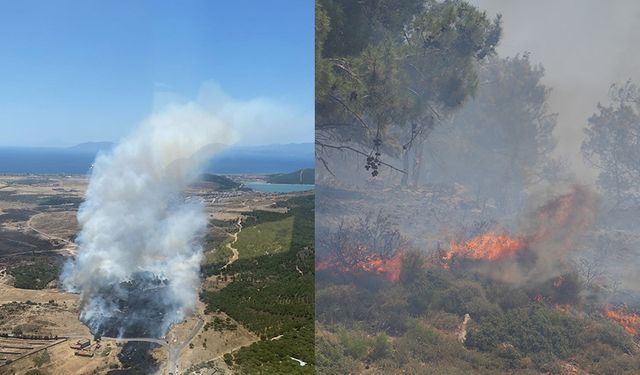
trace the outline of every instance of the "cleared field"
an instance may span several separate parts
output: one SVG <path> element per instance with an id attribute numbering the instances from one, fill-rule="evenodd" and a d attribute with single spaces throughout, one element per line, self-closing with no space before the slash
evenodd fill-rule
<path id="1" fill-rule="evenodd" d="M 2 367 L 22 358 L 34 354 L 54 345 L 60 344 L 65 341 L 64 339 L 54 340 L 40 340 L 30 339 L 10 338 L 0 337 L 0 373 L 2 373 Z"/>
<path id="2" fill-rule="evenodd" d="M 0 367 L 0 374 L 14 375 L 24 374 L 28 371 L 36 369 L 43 374 L 105 374 L 110 370 L 119 368 L 121 367 L 118 355 L 121 350 L 121 346 L 114 343 L 103 343 L 103 346 L 95 353 L 94 357 L 84 357 L 75 355 L 75 351 L 69 348 L 68 340 L 61 343 L 51 346 L 46 349 L 46 355 L 41 355 L 44 351 L 26 356 L 4 367 Z"/>
<path id="3" fill-rule="evenodd" d="M 287 251 L 289 250 L 291 244 L 293 233 L 294 217 L 292 216 L 283 219 L 259 224 L 245 228 L 238 236 L 238 240 L 235 246 L 239 249 L 239 256 L 241 259 L 246 258 L 252 258 L 265 255 L 269 255 Z"/>
<path id="4" fill-rule="evenodd" d="M 76 211 L 58 211 L 54 212 L 49 212 L 39 213 L 32 216 L 29 221 L 30 228 L 35 230 L 40 234 L 49 238 L 54 239 L 72 240 L 78 231 L 79 229 Z"/>
<path id="5" fill-rule="evenodd" d="M 219 313 L 211 315 L 204 315 L 205 306 L 202 302 L 198 302 L 198 307 L 199 315 L 205 317 L 205 323 L 189 343 L 183 350 L 178 361 L 178 368 L 185 369 L 208 361 L 215 360 L 220 365 L 222 365 L 221 357 L 226 353 L 233 352 L 239 349 L 250 345 L 255 342 L 259 341 L 259 338 L 235 321 L 231 319 L 231 324 L 237 327 L 233 330 L 216 330 L 208 323 L 212 322 L 215 316 L 225 319 L 229 318 L 225 313 Z M 182 330 L 188 331 L 193 323 L 187 322 Z"/>
<path id="6" fill-rule="evenodd" d="M 60 292 L 54 289 L 32 290 L 14 288 L 0 283 L 0 333 L 7 334 L 13 334 L 19 332 L 26 335 L 47 336 L 90 335 L 88 328 L 78 320 L 77 316 L 79 309 L 79 295 Z"/>

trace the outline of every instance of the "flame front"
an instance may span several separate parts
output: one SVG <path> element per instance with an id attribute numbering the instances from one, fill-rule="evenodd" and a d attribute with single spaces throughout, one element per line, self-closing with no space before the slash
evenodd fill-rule
<path id="1" fill-rule="evenodd" d="M 316 270 L 331 269 L 337 269 L 345 273 L 363 273 L 361 272 L 377 273 L 383 276 L 387 279 L 395 282 L 400 279 L 401 267 L 403 255 L 403 251 L 398 251 L 390 258 L 384 258 L 376 254 L 365 256 L 352 262 L 341 262 L 334 258 L 327 258 L 317 263 Z M 352 263 L 350 265 L 346 263 Z"/>
<path id="2" fill-rule="evenodd" d="M 449 251 L 444 255 L 443 260 L 447 261 L 451 260 L 454 256 L 460 256 L 471 259 L 484 260 L 496 260 L 506 258 L 512 256 L 525 247 L 524 240 L 492 232 L 486 232 L 464 242 L 451 242 Z"/>
<path id="3" fill-rule="evenodd" d="M 605 306 L 604 311 L 605 316 L 621 325 L 628 333 L 635 336 L 640 325 L 640 315 L 632 313 L 625 313 L 621 311 L 612 310 Z"/>

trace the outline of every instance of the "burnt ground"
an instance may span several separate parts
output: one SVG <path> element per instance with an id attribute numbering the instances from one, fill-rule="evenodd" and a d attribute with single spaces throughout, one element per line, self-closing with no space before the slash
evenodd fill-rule
<path id="1" fill-rule="evenodd" d="M 3 210 L 6 211 L 0 215 L 0 224 L 7 222 L 12 222 L 27 221 L 32 216 L 38 213 L 39 211 L 31 209 L 22 209 L 11 208 Z"/>
<path id="2" fill-rule="evenodd" d="M 94 298 L 102 300 L 110 309 L 111 317 L 105 318 L 100 315 L 94 315 L 87 319 L 81 318 L 94 334 L 109 337 L 135 337 L 158 338 L 164 335 L 163 328 L 168 326 L 166 312 L 176 310 L 167 306 L 165 295 L 167 287 L 161 279 L 150 278 L 146 275 L 140 275 L 138 279 L 115 286 L 104 287 Z"/>
<path id="3" fill-rule="evenodd" d="M 157 344 L 145 342 L 128 342 L 123 347 L 121 352 L 117 355 L 123 369 L 112 370 L 106 373 L 108 375 L 145 375 L 157 372 L 160 367 L 159 363 L 152 357 L 152 352 L 161 346 Z"/>
<path id="4" fill-rule="evenodd" d="M 0 258 L 6 256 L 22 254 L 27 255 L 33 255 L 34 252 L 39 253 L 55 250 L 63 247 L 62 244 L 53 245 L 49 240 L 42 239 L 33 235 L 26 234 L 18 231 L 2 229 L 0 227 Z"/>

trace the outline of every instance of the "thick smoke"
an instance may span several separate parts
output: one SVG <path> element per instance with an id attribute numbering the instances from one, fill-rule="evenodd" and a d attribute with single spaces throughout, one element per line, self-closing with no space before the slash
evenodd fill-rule
<path id="1" fill-rule="evenodd" d="M 95 162 L 84 202 L 79 209 L 78 218 L 81 230 L 76 240 L 78 253 L 74 261 L 67 264 L 61 279 L 66 289 L 80 292 L 82 304 L 80 317 L 95 334 L 136 336 L 141 335 L 162 336 L 173 322 L 181 320 L 195 305 L 202 249 L 200 243 L 207 227 L 207 217 L 200 202 L 185 199 L 180 193 L 198 175 L 202 166 L 220 146 L 228 141 L 228 131 L 218 118 L 195 103 L 167 107 L 146 120 L 111 152 L 99 155 Z"/>

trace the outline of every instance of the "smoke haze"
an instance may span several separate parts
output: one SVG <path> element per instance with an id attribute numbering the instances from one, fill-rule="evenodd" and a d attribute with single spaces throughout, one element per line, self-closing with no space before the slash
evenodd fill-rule
<path id="1" fill-rule="evenodd" d="M 214 81 L 207 81 L 201 85 L 198 91 L 196 101 L 223 121 L 233 125 L 231 132 L 231 141 L 236 144 L 244 146 L 274 144 L 314 142 L 314 116 L 312 112 L 306 112 L 295 108 L 277 99 L 264 97 L 242 98 L 233 97 Z M 188 103 L 189 99 L 172 91 L 170 87 L 157 86 L 154 98 L 154 110 L 160 110 L 168 104 L 181 103 Z"/>
<path id="2" fill-rule="evenodd" d="M 640 2 L 629 0 L 607 2 L 594 0 L 532 1 L 488 0 L 469 1 L 491 15 L 498 13 L 503 15 L 503 37 L 498 47 L 498 53 L 502 56 L 513 56 L 526 51 L 531 53 L 532 62 L 541 63 L 545 69 L 544 83 L 551 88 L 550 109 L 559 114 L 555 135 L 558 141 L 556 153 L 568 161 L 582 183 L 595 180 L 596 172 L 585 164 L 580 153 L 580 145 L 583 139 L 583 129 L 588 119 L 596 110 L 597 102 L 607 103 L 608 87 L 615 82 L 622 83 L 629 79 L 636 81 L 640 79 L 636 63 L 640 58 L 640 32 Z"/>

